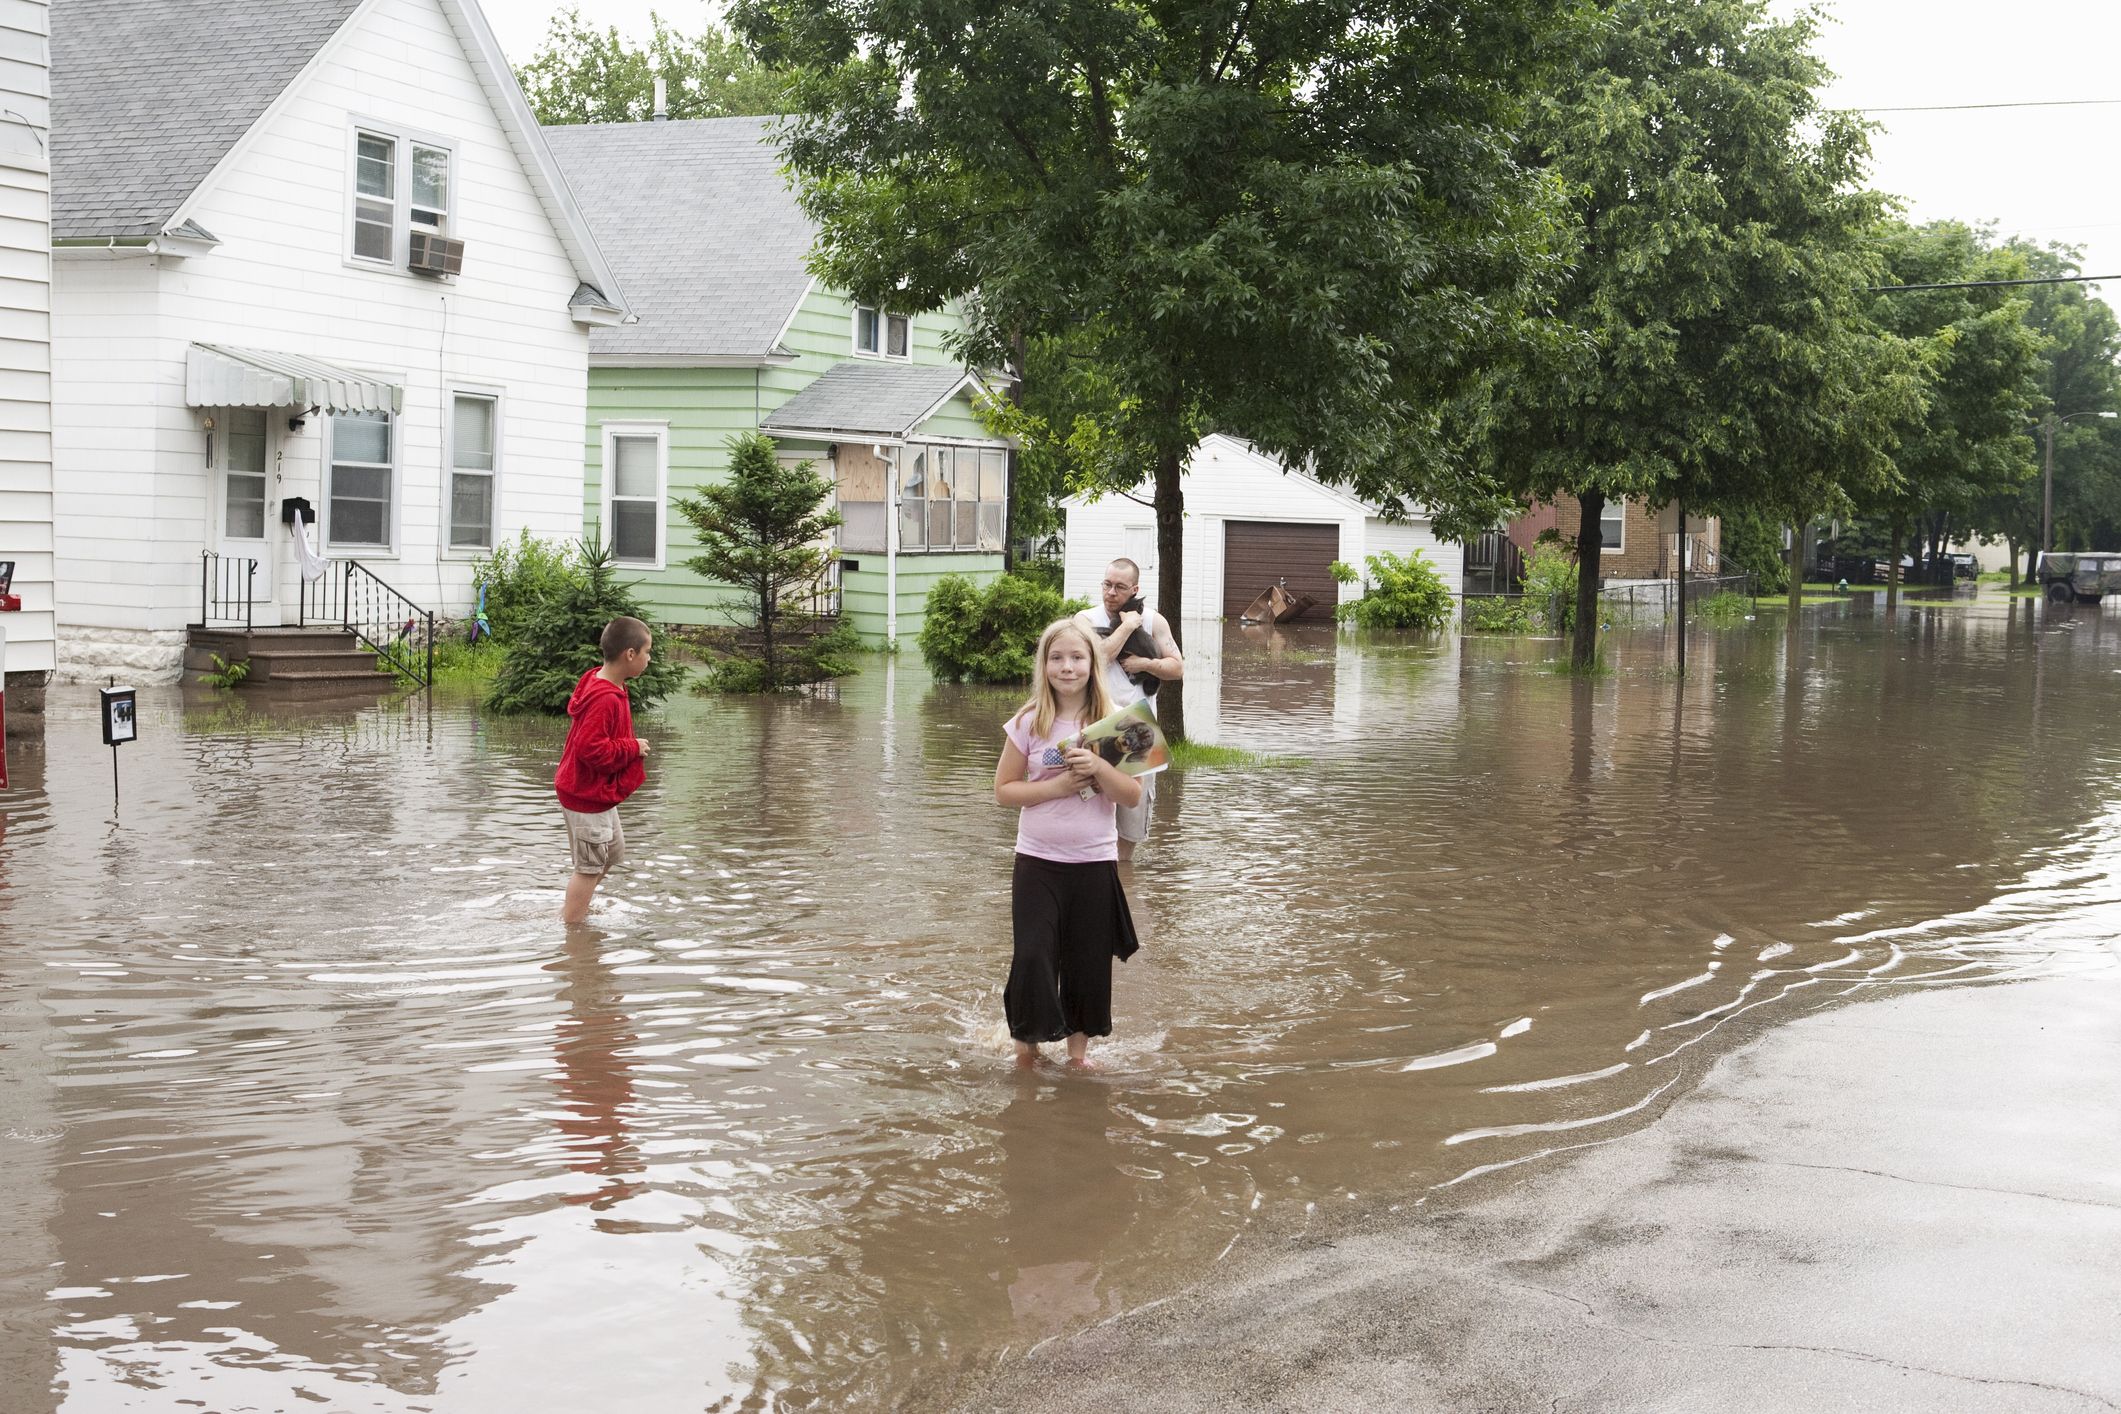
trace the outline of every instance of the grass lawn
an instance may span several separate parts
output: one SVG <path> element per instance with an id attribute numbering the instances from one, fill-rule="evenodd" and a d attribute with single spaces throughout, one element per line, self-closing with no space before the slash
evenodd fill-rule
<path id="1" fill-rule="evenodd" d="M 1266 767 L 1282 767 L 1302 764 L 1301 758 L 1275 756 L 1223 746 L 1183 740 L 1170 744 L 1171 769 Z"/>

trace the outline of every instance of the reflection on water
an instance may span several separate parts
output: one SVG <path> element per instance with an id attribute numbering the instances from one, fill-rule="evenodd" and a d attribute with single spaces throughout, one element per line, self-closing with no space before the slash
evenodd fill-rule
<path id="1" fill-rule="evenodd" d="M 300 717 L 149 692 L 116 818 L 89 699 L 56 694 L 46 750 L 16 753 L 0 831 L 0 1383 L 20 1409 L 205 1409 L 836 1408 L 944 1403 L 966 1374 L 1205 1278 L 1233 1249 L 1448 1197 L 1452 1185 L 1642 1125 L 1755 1028 L 1846 996 L 2116 966 L 2121 913 L 2121 741 L 2105 708 L 2121 683 L 2121 614 L 1960 605 L 1881 616 L 1829 611 L 1790 649 L 1772 623 L 1697 638 L 1684 684 L 1659 669 L 1670 643 L 1652 630 L 1615 641 L 1616 675 L 1584 683 L 1543 670 L 1558 645 L 1525 640 L 1389 641 L 1194 625 L 1186 704 L 1197 735 L 1306 762 L 1172 778 L 1133 888 L 1145 951 L 1116 974 L 1116 1033 L 1095 1076 L 1014 1072 L 1001 1019 L 1012 824 L 986 793 L 1011 693 L 933 685 L 912 661 L 884 662 L 815 700 L 678 703 L 654 722 L 651 782 L 628 809 L 636 862 L 572 935 L 554 923 L 566 854 L 548 786 L 558 727 L 483 719 L 463 703 Z"/>

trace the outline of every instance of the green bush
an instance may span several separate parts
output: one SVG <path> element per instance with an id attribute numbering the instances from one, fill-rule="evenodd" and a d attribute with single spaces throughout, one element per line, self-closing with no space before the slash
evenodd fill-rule
<path id="1" fill-rule="evenodd" d="M 1448 625 L 1454 617 L 1454 602 L 1448 585 L 1420 551 L 1403 556 L 1386 552 L 1366 557 L 1368 573 L 1363 597 L 1336 605 L 1335 619 L 1350 621 L 1365 629 L 1436 630 Z M 1335 564 L 1335 579 L 1348 583 L 1354 576 L 1347 565 Z"/>
<path id="2" fill-rule="evenodd" d="M 572 546 L 534 538 L 525 528 L 513 542 L 502 542 L 489 557 L 474 566 L 474 580 L 485 588 L 487 620 L 495 640 L 505 645 L 515 641 L 542 598 L 562 588 L 580 582 L 582 571 L 579 557 Z"/>
<path id="3" fill-rule="evenodd" d="M 1698 613 L 1703 620 L 1718 626 L 1729 626 L 1743 621 L 1751 610 L 1750 601 L 1744 595 L 1729 591 L 1722 591 L 1711 596 L 1699 605 Z"/>
<path id="4" fill-rule="evenodd" d="M 966 576 L 951 573 L 930 586 L 919 642 L 923 657 L 938 680 L 986 683 L 1023 683 L 1031 680 L 1033 652 L 1046 625 L 1087 607 L 1083 600 L 1064 600 L 1058 591 L 1014 573 L 1001 576 L 983 588 Z"/>
<path id="5" fill-rule="evenodd" d="M 1564 633 L 1573 629 L 1578 576 L 1577 562 L 1572 550 L 1550 541 L 1537 544 L 1527 562 L 1523 584 L 1528 610 L 1550 632 Z"/>
<path id="6" fill-rule="evenodd" d="M 1064 562 L 1056 558 L 1023 561 L 1018 563 L 1011 573 L 1058 594 L 1064 591 Z"/>
<path id="7" fill-rule="evenodd" d="M 1523 599 L 1481 598 L 1466 600 L 1465 627 L 1472 632 L 1511 634 L 1530 632 L 1534 626 L 1533 614 Z"/>
<path id="8" fill-rule="evenodd" d="M 726 657 L 712 664 L 692 690 L 701 694 L 756 694 L 853 675 L 860 670 L 852 659 L 862 648 L 859 637 L 851 624 L 842 619 L 827 633 L 809 641 L 791 638 L 783 644 L 775 673 L 777 686 L 769 688 L 767 669 L 762 659 L 740 654 Z"/>
<path id="9" fill-rule="evenodd" d="M 630 590 L 619 582 L 607 549 L 584 542 L 573 553 L 581 573 L 535 600 L 522 619 L 517 636 L 487 696 L 485 705 L 497 712 L 563 715 L 580 675 L 602 663 L 598 640 L 608 620 L 621 615 L 647 619 Z M 668 656 L 672 644 L 651 621 L 650 628 L 658 637 L 650 670 L 626 684 L 634 709 L 650 707 L 677 687 L 685 672 Z"/>

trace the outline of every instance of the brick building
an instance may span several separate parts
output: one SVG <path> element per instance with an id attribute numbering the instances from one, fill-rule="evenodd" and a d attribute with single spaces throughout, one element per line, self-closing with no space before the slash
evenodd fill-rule
<path id="1" fill-rule="evenodd" d="M 1668 579 L 1676 573 L 1679 535 L 1676 507 L 1668 506 L 1654 511 L 1640 501 L 1608 502 L 1601 520 L 1602 548 L 1600 578 L 1609 581 Z M 1542 533 L 1553 528 L 1570 544 L 1577 539 L 1582 508 L 1575 497 L 1561 496 L 1551 503 L 1537 503 L 1506 526 L 1509 540 L 1528 556 Z M 1720 518 L 1688 516 L 1691 573 L 1715 574 L 1720 556 Z"/>

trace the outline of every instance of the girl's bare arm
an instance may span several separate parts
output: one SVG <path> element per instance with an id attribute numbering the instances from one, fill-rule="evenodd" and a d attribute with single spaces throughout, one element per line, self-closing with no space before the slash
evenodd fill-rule
<path id="1" fill-rule="evenodd" d="M 1067 751 L 1067 757 L 1071 768 L 1079 769 L 1082 763 L 1094 763 L 1089 772 L 1090 778 L 1100 792 L 1119 806 L 1131 807 L 1139 803 L 1142 793 L 1142 787 L 1139 779 L 1122 772 L 1090 751 L 1077 748 Z"/>
<path id="2" fill-rule="evenodd" d="M 1008 742 L 997 765 L 994 783 L 994 797 L 998 805 L 1010 808 L 1021 808 L 1038 804 L 1075 792 L 1080 786 L 1067 772 L 1035 783 L 1026 779 L 1027 761 L 1023 753 L 1013 742 Z"/>

